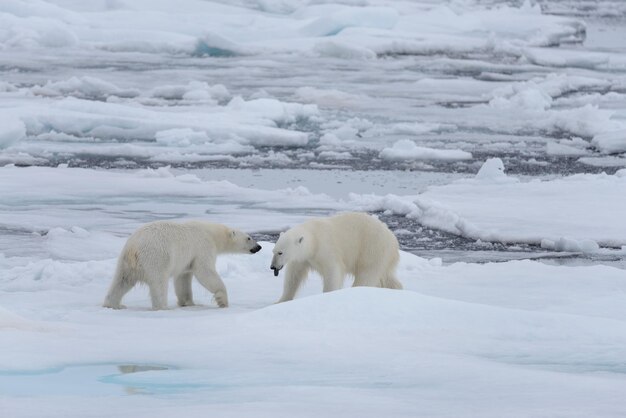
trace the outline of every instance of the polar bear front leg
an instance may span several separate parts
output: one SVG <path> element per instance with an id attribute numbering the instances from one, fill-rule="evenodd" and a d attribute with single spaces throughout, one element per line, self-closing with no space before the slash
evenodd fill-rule
<path id="1" fill-rule="evenodd" d="M 297 291 L 306 277 L 310 267 L 305 263 L 291 262 L 287 264 L 282 296 L 277 303 L 293 300 Z"/>
<path id="2" fill-rule="evenodd" d="M 192 291 L 192 279 L 193 275 L 192 272 L 185 272 L 175 277 L 174 284 L 175 291 L 178 301 L 178 305 L 182 307 L 187 306 L 194 306 Z"/>
<path id="3" fill-rule="evenodd" d="M 209 266 L 198 266 L 195 271 L 195 275 L 201 285 L 203 286 L 213 294 L 216 302 L 220 308 L 228 307 L 228 298 L 226 288 L 221 278 L 215 269 Z"/>

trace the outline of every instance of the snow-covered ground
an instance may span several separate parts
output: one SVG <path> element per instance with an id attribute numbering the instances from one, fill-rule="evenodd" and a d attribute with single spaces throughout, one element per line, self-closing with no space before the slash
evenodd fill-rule
<path id="1" fill-rule="evenodd" d="M 2 0 L 0 10 L 0 415 L 10 417 L 208 416 L 249 417 L 621 417 L 625 416 L 626 282 L 626 4 L 618 0 L 443 0 L 388 1 L 384 0 L 102 0 Z M 148 221 L 198 219 L 225 223 L 268 239 L 303 220 L 349 210 L 369 211 L 390 224 L 404 248 L 398 276 L 406 290 L 350 288 L 322 295 L 320 277 L 312 276 L 295 301 L 276 305 L 283 282 L 270 273 L 271 241 L 257 255 L 220 257 L 217 267 L 228 288 L 231 307 L 218 310 L 207 291 L 194 284 L 197 307 L 177 308 L 171 293 L 169 311 L 151 312 L 147 288 L 137 287 L 126 297 L 127 310 L 113 311 L 101 307 L 121 247 L 135 228 Z M 579 263 L 554 265 L 577 256 Z M 545 257 L 551 261 L 509 260 Z"/>
<path id="2" fill-rule="evenodd" d="M 174 308 L 160 312 L 149 311 L 147 288 L 137 288 L 129 294 L 125 312 L 100 308 L 124 239 L 139 223 L 155 219 L 209 218 L 252 231 L 283 229 L 312 215 L 351 209 L 371 209 L 375 198 L 393 210 L 420 210 L 445 222 L 451 215 L 435 203 L 426 209 L 411 197 L 312 193 L 302 186 L 286 189 L 249 188 L 167 169 L 111 172 L 84 168 L 0 167 L 3 229 L 0 286 L 0 348 L 0 405 L 14 417 L 45 416 L 107 416 L 131 411 L 138 415 L 166 416 L 177 410 L 194 417 L 206 414 L 268 416 L 378 416 L 385 411 L 396 416 L 616 416 L 626 413 L 622 393 L 626 386 L 622 374 L 626 331 L 623 297 L 626 287 L 626 272 L 621 269 L 602 265 L 585 267 L 552 266 L 532 261 L 442 266 L 442 259 L 426 259 L 404 252 L 398 275 L 407 290 L 352 289 L 321 295 L 321 279 L 312 276 L 297 301 L 273 306 L 281 291 L 281 281 L 270 274 L 271 242 L 255 256 L 223 256 L 217 266 L 228 287 L 232 306 L 224 311 L 214 307 L 209 294 L 196 286 L 198 308 Z M 538 207 L 551 207 L 544 199 L 571 198 L 572 211 L 556 214 L 570 222 L 554 222 L 550 231 L 559 236 L 581 232 L 593 238 L 617 236 L 624 223 L 610 224 L 614 208 L 583 199 L 592 189 L 621 191 L 625 176 L 575 176 L 561 180 L 520 182 L 505 175 L 491 162 L 476 177 L 426 189 L 416 199 L 447 201 L 456 195 L 478 231 L 490 218 L 500 192 L 519 190 Z M 601 222 L 580 231 L 571 226 L 584 221 L 591 208 Z M 529 217 L 530 229 L 543 227 L 542 217 Z M 520 228 L 501 232 L 524 241 Z M 516 223 L 501 216 L 499 226 Z M 484 211 L 469 211 L 482 203 Z M 502 212 L 514 219 L 510 207 Z"/>

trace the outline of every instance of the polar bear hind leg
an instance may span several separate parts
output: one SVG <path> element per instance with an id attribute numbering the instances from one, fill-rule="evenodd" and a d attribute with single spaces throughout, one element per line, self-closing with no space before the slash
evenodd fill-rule
<path id="1" fill-rule="evenodd" d="M 322 274 L 323 280 L 323 293 L 331 292 L 342 288 L 345 274 L 339 267 L 331 267 L 329 271 Z"/>
<path id="2" fill-rule="evenodd" d="M 168 283 L 168 278 L 164 276 L 160 276 L 156 277 L 153 276 L 147 283 L 150 291 L 150 295 L 152 303 L 152 310 L 158 310 L 167 309 Z"/>
<path id="3" fill-rule="evenodd" d="M 363 270 L 356 273 L 354 282 L 353 287 L 361 286 L 374 287 L 381 287 L 382 281 L 382 277 L 384 272 L 377 269 L 370 269 L 366 270 Z"/>
<path id="4" fill-rule="evenodd" d="M 396 277 L 395 274 L 387 274 L 383 279 L 382 283 L 382 287 L 392 289 L 396 289 L 400 290 L 404 288 L 403 287 L 402 285 Z"/>
<path id="5" fill-rule="evenodd" d="M 174 285 L 175 291 L 178 301 L 178 305 L 182 307 L 187 306 L 194 306 L 192 290 L 192 284 L 193 272 L 185 272 L 175 277 L 174 281 Z"/>
<path id="6" fill-rule="evenodd" d="M 130 272 L 124 272 L 122 268 L 118 268 L 113 281 L 103 304 L 104 307 L 115 309 L 122 309 L 126 308 L 121 303 L 122 298 L 133 288 L 137 281 Z"/>

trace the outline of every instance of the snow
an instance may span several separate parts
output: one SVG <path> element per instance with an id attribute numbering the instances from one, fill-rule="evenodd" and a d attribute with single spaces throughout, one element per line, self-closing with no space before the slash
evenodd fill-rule
<path id="1" fill-rule="evenodd" d="M 2 323 L 13 325 L 3 329 L 1 369 L 27 381 L 19 387 L 6 385 L 11 375 L 0 375 L 3 393 L 26 392 L 21 396 L 2 395 L 3 409 L 16 417 L 36 415 L 43 406 L 47 415 L 100 416 L 131 411 L 165 417 L 175 406 L 191 416 L 205 414 L 208 407 L 215 414 L 237 414 L 253 410 L 255 416 L 305 414 L 379 416 L 384 410 L 398 416 L 414 416 L 416 409 L 434 416 L 465 414 L 468 402 L 474 406 L 471 416 L 500 416 L 514 412 L 542 416 L 575 410 L 580 415 L 620 416 L 626 410 L 622 400 L 623 383 L 615 368 L 621 364 L 626 336 L 620 292 L 625 291 L 623 270 L 603 266 L 583 268 L 550 266 L 530 261 L 480 265 L 457 264 L 445 267 L 403 252 L 399 275 L 407 290 L 353 288 L 322 295 L 319 277 L 310 277 L 300 297 L 291 302 L 272 306 L 282 284 L 267 273 L 272 244 L 263 242 L 263 250 L 256 256 L 226 256 L 219 259 L 218 269 L 229 289 L 232 306 L 224 311 L 214 307 L 206 293 L 195 287 L 199 306 L 158 312 L 147 311 L 147 290 L 141 287 L 129 293 L 126 310 L 114 311 L 99 307 L 116 260 L 78 262 L 46 260 L 25 266 L 7 266 L 2 277 Z M 91 375 L 71 376 L 71 367 L 96 365 Z M 156 370 L 132 372 L 134 365 L 156 365 Z M 40 374 L 58 367 L 68 367 L 57 376 Z M 44 391 L 37 382 L 45 376 L 53 387 Z"/>
<path id="2" fill-rule="evenodd" d="M 283 284 L 269 273 L 272 243 L 262 242 L 263 250 L 256 255 L 222 256 L 216 265 L 228 288 L 232 307 L 222 310 L 215 307 L 208 292 L 194 285 L 197 307 L 175 309 L 174 292 L 170 292 L 170 311 L 151 312 L 146 287 L 136 287 L 126 298 L 127 310 L 113 311 L 99 307 L 115 268 L 116 258 L 128 235 L 143 222 L 154 219 L 206 218 L 250 231 L 281 230 L 317 214 L 365 208 L 365 200 L 382 197 L 346 194 L 355 188 L 350 184 L 337 196 L 311 192 L 302 187 L 246 187 L 222 180 L 224 173 L 179 171 L 168 168 L 116 172 L 92 169 L 6 166 L 0 169 L 1 218 L 3 231 L 24 231 L 2 246 L 4 255 L 0 256 L 0 322 L 2 329 L 0 369 L 1 405 L 15 417 L 37 416 L 43 407 L 48 415 L 102 416 L 125 411 L 164 417 L 175 407 L 191 416 L 207 413 L 270 415 L 309 414 L 378 416 L 384 411 L 409 418 L 418 410 L 437 416 L 465 414 L 468 401 L 474 405 L 475 416 L 501 416 L 507 413 L 542 415 L 575 409 L 582 415 L 619 416 L 625 412 L 619 375 L 626 335 L 623 319 L 624 270 L 608 266 L 580 267 L 553 266 L 534 261 L 443 265 L 440 258 L 428 260 L 403 252 L 398 274 L 406 290 L 355 288 L 322 295 L 320 278 L 313 274 L 295 301 L 274 306 Z M 616 207 L 614 216 L 591 192 L 615 203 L 624 196 L 623 175 L 588 175 L 541 182 L 503 181 L 502 161 L 491 160 L 477 177 L 429 188 L 412 202 L 410 195 L 385 198 L 385 206 L 410 215 L 419 204 L 426 224 L 433 215 L 425 202 L 438 199 L 482 228 L 499 228 L 497 232 L 514 238 L 518 232 L 560 227 L 558 233 L 595 231 L 594 238 L 609 233 L 623 237 Z M 602 251 L 592 241 L 571 235 L 557 243 L 569 252 L 577 242 L 583 251 Z M 586 223 L 575 217 L 594 213 L 598 222 Z M 506 221 L 525 211 L 525 224 Z M 319 190 L 333 189 L 327 180 L 319 178 Z M 409 186 L 420 174 L 407 174 Z M 494 393 L 504 401 L 493 404 Z"/>

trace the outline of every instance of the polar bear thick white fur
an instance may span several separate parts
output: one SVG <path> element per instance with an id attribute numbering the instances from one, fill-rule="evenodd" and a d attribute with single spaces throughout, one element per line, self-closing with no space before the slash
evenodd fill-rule
<path id="1" fill-rule="evenodd" d="M 399 258 L 399 245 L 397 239 L 384 223 L 365 213 L 349 212 L 326 218 L 317 218 L 296 226 L 281 234 L 274 247 L 271 267 L 276 277 L 282 268 L 286 265 L 286 273 L 283 292 L 279 302 L 292 300 L 301 284 L 311 270 L 317 271 L 323 278 L 323 291 L 327 292 L 340 289 L 347 274 L 354 276 L 354 286 L 366 286 L 402 289 L 402 284 L 394 277 Z"/>
<path id="2" fill-rule="evenodd" d="M 219 307 L 228 307 L 228 300 L 226 288 L 215 267 L 217 255 L 228 253 L 257 253 L 262 247 L 248 235 L 240 231 L 231 229 L 224 225 L 198 221 L 179 223 L 167 221 L 157 221 L 143 226 L 133 233 L 125 245 L 119 258 L 115 275 L 109 291 L 102 306 L 117 309 L 123 308 L 121 301 L 124 295 L 139 281 L 148 285 L 152 302 L 152 308 L 156 310 L 167 308 L 168 281 L 173 276 L 179 306 L 190 306 L 194 304 L 192 293 L 192 277 L 195 276 L 202 286 L 212 292 Z"/>

